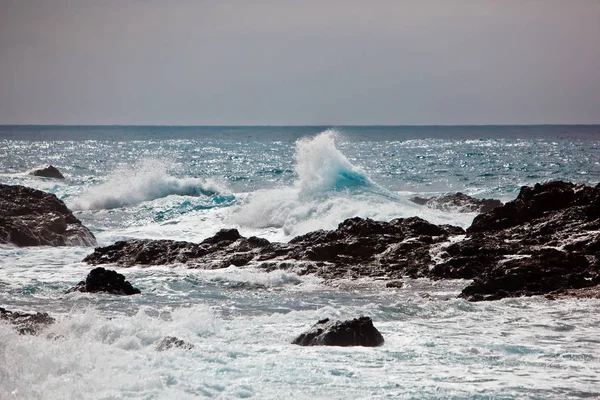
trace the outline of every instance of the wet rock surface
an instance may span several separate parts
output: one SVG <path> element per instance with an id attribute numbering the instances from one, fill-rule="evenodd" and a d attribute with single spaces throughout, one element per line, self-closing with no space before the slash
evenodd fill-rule
<path id="1" fill-rule="evenodd" d="M 51 165 L 48 165 L 48 166 L 38 169 L 32 171 L 28 174 L 35 176 L 51 178 L 58 179 L 65 179 L 65 178 L 59 170 L 55 167 Z"/>
<path id="2" fill-rule="evenodd" d="M 80 292 L 95 293 L 99 293 L 99 292 L 117 295 L 132 295 L 142 293 L 139 289 L 135 288 L 126 280 L 124 275 L 120 274 L 113 270 L 108 270 L 102 267 L 98 267 L 90 271 L 85 281 L 81 281 L 74 287 L 68 290 L 67 293 L 78 291 Z"/>
<path id="3" fill-rule="evenodd" d="M 435 279 L 473 279 L 459 296 L 471 301 L 494 300 L 509 297 L 538 295 L 593 287 L 600 284 L 600 185 L 593 187 L 563 182 L 550 182 L 521 189 L 517 199 L 476 217 L 466 233 L 462 228 L 448 225 L 434 225 L 418 217 L 394 219 L 388 223 L 359 218 L 346 219 L 334 230 L 319 230 L 297 237 L 286 243 L 272 243 L 264 239 L 243 237 L 235 230 L 224 230 L 198 244 L 165 240 L 132 240 L 97 249 L 84 260 L 90 264 L 151 265 L 182 263 L 191 267 L 209 269 L 249 265 L 267 270 L 284 269 L 301 274 L 313 274 L 328 279 L 372 277 L 392 282 L 407 277 L 413 278 L 424 277 Z"/>
<path id="4" fill-rule="evenodd" d="M 22 186 L 16 186 L 0 184 L 0 243 L 13 244 L 19 246 L 93 246 L 97 243 L 94 235 L 77 219 L 64 203 L 53 194 Z"/>
<path id="5" fill-rule="evenodd" d="M 298 336 L 292 343 L 302 346 L 358 346 L 375 347 L 383 345 L 384 339 L 380 332 L 374 327 L 371 318 L 367 317 L 361 317 L 356 319 L 345 321 L 332 321 L 328 319 L 324 319 L 319 321 L 306 332 Z"/>
<path id="6" fill-rule="evenodd" d="M 156 351 L 165 351 L 174 348 L 179 348 L 188 350 L 194 348 L 194 345 L 172 336 L 168 336 L 160 340 L 156 345 Z"/>
<path id="7" fill-rule="evenodd" d="M 445 241 L 452 234 L 465 233 L 461 228 L 447 225 L 437 226 L 419 218 L 415 217 L 382 222 L 358 218 L 349 219 L 340 224 L 335 231 L 318 230 L 295 238 L 288 243 L 272 243 L 264 239 L 254 237 L 246 238 L 241 236 L 236 229 L 224 230 L 198 244 L 165 240 L 135 240 L 118 242 L 113 245 L 97 249 L 83 261 L 94 265 L 112 263 L 124 266 L 139 265 L 158 265 L 184 263 L 191 267 L 207 269 L 223 268 L 233 265 L 240 267 L 248 264 L 268 270 L 281 269 L 291 270 L 300 274 L 314 273 L 326 279 L 370 277 L 399 278 L 403 276 L 427 276 L 428 270 L 421 267 L 431 263 L 430 248 Z"/>
<path id="8" fill-rule="evenodd" d="M 502 201 L 495 199 L 478 199 L 459 192 L 438 197 L 425 198 L 421 197 L 413 197 L 410 200 L 417 204 L 426 206 L 431 208 L 438 209 L 445 211 L 464 212 L 471 212 L 486 213 L 494 209 L 503 205 Z"/>
<path id="9" fill-rule="evenodd" d="M 46 313 L 33 313 L 15 312 L 7 310 L 4 308 L 0 307 L 0 321 L 6 321 L 14 325 L 17 330 L 20 334 L 37 334 L 41 329 L 55 322 L 55 319 L 51 317 Z"/>
<path id="10" fill-rule="evenodd" d="M 488 213 L 477 216 L 468 230 L 467 240 L 453 245 L 446 249 L 453 257 L 443 265 L 436 266 L 440 277 L 446 278 L 457 274 L 475 280 L 464 290 L 460 297 L 473 301 L 545 294 L 555 291 L 592 287 L 600 284 L 600 185 L 593 187 L 562 182 L 549 182 L 531 187 L 523 187 L 516 199 Z"/>

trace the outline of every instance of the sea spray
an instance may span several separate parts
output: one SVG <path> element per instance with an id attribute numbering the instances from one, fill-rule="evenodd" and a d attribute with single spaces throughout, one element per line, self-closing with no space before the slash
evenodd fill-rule
<path id="1" fill-rule="evenodd" d="M 411 216 L 416 214 L 414 204 L 379 186 L 360 168 L 352 164 L 336 146 L 336 141 L 340 140 L 341 134 L 334 130 L 327 130 L 313 137 L 300 139 L 296 142 L 295 163 L 294 168 L 297 179 L 291 186 L 274 189 L 259 190 L 253 193 L 232 217 L 232 221 L 242 227 L 261 228 L 275 227 L 283 229 L 284 234 L 290 237 L 318 229 L 332 229 L 345 219 L 356 216 L 368 217 L 380 220 L 388 220 L 403 216 Z"/>
<path id="2" fill-rule="evenodd" d="M 356 188 L 374 186 L 374 184 L 363 170 L 353 165 L 337 148 L 335 141 L 340 139 L 340 133 L 334 130 L 327 130 L 312 138 L 304 138 L 297 141 L 295 157 L 295 171 L 298 177 L 295 185 L 303 195 L 316 195 L 334 191 L 346 190 Z"/>
<path id="3" fill-rule="evenodd" d="M 90 188 L 82 195 L 67 204 L 74 210 L 92 210 L 111 209 L 134 205 L 146 201 L 156 200 L 170 195 L 193 196 L 211 196 L 221 193 L 227 193 L 227 190 L 213 179 L 187 178 L 178 178 L 169 174 L 169 163 L 164 160 L 150 159 L 142 159 L 132 166 L 125 166 L 113 172 L 104 183 Z"/>

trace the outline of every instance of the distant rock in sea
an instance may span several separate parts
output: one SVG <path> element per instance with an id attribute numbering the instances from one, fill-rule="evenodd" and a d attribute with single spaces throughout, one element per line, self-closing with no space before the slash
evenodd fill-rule
<path id="1" fill-rule="evenodd" d="M 37 334 L 39 330 L 55 322 L 55 319 L 51 317 L 46 313 L 33 313 L 15 312 L 7 310 L 4 308 L 0 307 L 0 321 L 6 321 L 14 325 L 20 334 Z"/>
<path id="2" fill-rule="evenodd" d="M 495 199 L 478 199 L 459 192 L 460 193 L 450 194 L 438 197 L 425 198 L 416 196 L 410 199 L 413 202 L 417 204 L 426 206 L 430 208 L 439 209 L 444 211 L 465 212 L 472 212 L 485 213 L 503 205 L 502 201 Z"/>
<path id="3" fill-rule="evenodd" d="M 53 194 L 22 186 L 15 186 L 0 184 L 0 243 L 13 244 L 19 246 L 96 246 L 96 240 L 94 236 L 73 214 L 64 203 Z"/>
<path id="4" fill-rule="evenodd" d="M 31 171 L 29 174 L 34 176 L 50 178 L 61 179 L 65 179 L 65 178 L 59 170 L 55 167 L 51 165 L 48 165 L 48 166 Z"/>
<path id="5" fill-rule="evenodd" d="M 80 292 L 95 293 L 99 293 L 99 292 L 117 295 L 132 295 L 142 293 L 139 289 L 135 288 L 127 281 L 125 279 L 124 275 L 120 274 L 113 270 L 109 270 L 99 267 L 90 271 L 85 281 L 81 281 L 74 287 L 68 290 L 67 293 L 78 291 Z"/>
<path id="6" fill-rule="evenodd" d="M 292 343 L 303 346 L 358 346 L 375 347 L 383 345 L 384 339 L 380 332 L 374 327 L 371 318 L 367 317 L 361 317 L 356 319 L 344 321 L 331 321 L 327 319 L 320 320 L 307 331 L 298 336 Z"/>

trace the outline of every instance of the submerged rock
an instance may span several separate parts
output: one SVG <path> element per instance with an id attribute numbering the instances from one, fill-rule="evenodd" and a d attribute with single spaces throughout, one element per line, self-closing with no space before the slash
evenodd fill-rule
<path id="1" fill-rule="evenodd" d="M 67 293 L 77 291 L 81 292 L 96 293 L 100 292 L 118 295 L 132 295 L 142 293 L 139 289 L 135 288 L 127 281 L 125 279 L 124 275 L 120 274 L 113 270 L 109 270 L 99 267 L 90 271 L 85 281 L 81 281 L 74 287 L 68 290 Z"/>
<path id="2" fill-rule="evenodd" d="M 40 312 L 34 313 L 15 312 L 7 310 L 4 308 L 0 307 L 0 321 L 3 320 L 8 322 L 14 325 L 20 334 L 37 334 L 39 330 L 55 322 L 55 319 L 49 316 L 49 314 Z"/>
<path id="3" fill-rule="evenodd" d="M 184 349 L 188 350 L 194 348 L 194 345 L 172 336 L 167 336 L 158 342 L 156 346 L 156 351 L 163 351 L 168 350 L 175 347 Z"/>
<path id="4" fill-rule="evenodd" d="M 438 197 L 425 198 L 416 196 L 410 199 L 414 203 L 436 209 L 439 209 L 444 211 L 465 212 L 472 212 L 485 213 L 503 205 L 502 201 L 495 199 L 478 199 L 459 192 L 460 193 L 450 194 Z"/>
<path id="5" fill-rule="evenodd" d="M 21 246 L 92 246 L 96 244 L 96 239 L 89 229 L 82 225 L 64 203 L 53 194 L 22 186 L 15 186 L 0 184 L 0 243 L 6 243 Z"/>
<path id="6" fill-rule="evenodd" d="M 371 318 L 367 317 L 361 317 L 356 319 L 345 321 L 331 321 L 327 319 L 320 320 L 307 331 L 296 338 L 292 343 L 303 346 L 314 346 L 318 345 L 329 346 L 362 346 L 373 347 L 380 346 L 384 343 L 384 339 L 380 332 L 374 327 Z"/>
<path id="7" fill-rule="evenodd" d="M 396 280 L 394 281 L 390 281 L 386 283 L 385 287 L 388 288 L 401 288 L 404 286 L 404 282 L 402 281 Z"/>
<path id="8" fill-rule="evenodd" d="M 46 166 L 46 167 L 34 170 L 29 173 L 31 175 L 35 176 L 51 178 L 60 179 L 65 179 L 65 178 L 59 170 L 55 167 L 51 165 Z"/>

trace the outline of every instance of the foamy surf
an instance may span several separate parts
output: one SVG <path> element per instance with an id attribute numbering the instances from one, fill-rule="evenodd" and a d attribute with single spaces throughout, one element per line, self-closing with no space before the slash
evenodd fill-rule
<path id="1" fill-rule="evenodd" d="M 68 202 L 69 206 L 75 210 L 90 210 L 111 209 L 134 205 L 146 201 L 156 200 L 170 195 L 191 196 L 212 196 L 222 193 L 227 193 L 227 189 L 212 179 L 186 178 L 176 178 L 168 173 L 169 164 L 163 160 L 151 159 L 142 159 L 131 167 L 125 167 L 117 170 L 107 177 L 105 182 L 90 188 L 79 197 Z"/>

